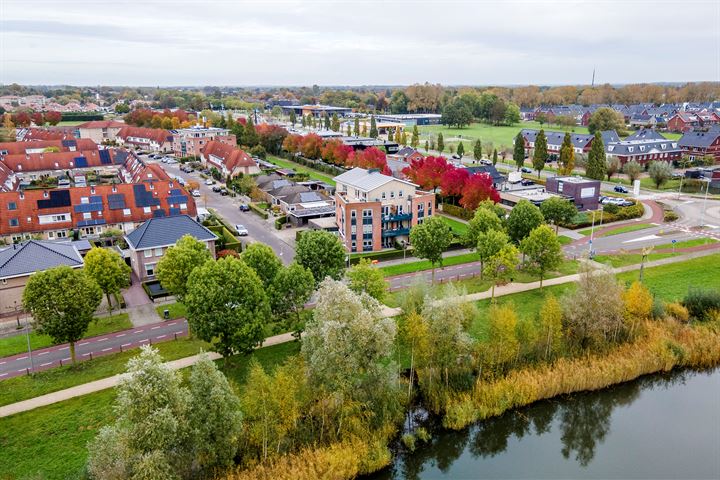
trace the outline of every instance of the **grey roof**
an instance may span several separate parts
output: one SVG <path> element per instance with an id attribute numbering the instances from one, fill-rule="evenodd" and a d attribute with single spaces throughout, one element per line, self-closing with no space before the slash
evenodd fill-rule
<path id="1" fill-rule="evenodd" d="M 152 218 L 146 221 L 137 228 L 125 236 L 128 243 L 132 249 L 137 250 L 173 245 L 181 238 L 185 235 L 190 235 L 200 241 L 216 240 L 218 238 L 215 234 L 187 215 L 177 215 L 175 216 Z"/>
<path id="2" fill-rule="evenodd" d="M 649 139 L 638 139 L 628 141 L 614 142 L 606 145 L 606 152 L 611 155 L 636 155 L 679 151 L 680 149 L 677 141 Z"/>
<path id="3" fill-rule="evenodd" d="M 77 249 L 73 245 L 46 241 L 30 240 L 0 250 L 0 278 L 7 278 L 28 275 L 32 273 L 46 270 L 58 266 L 65 265 L 75 268 L 83 265 L 83 260 Z"/>
<path id="4" fill-rule="evenodd" d="M 594 135 L 573 133 L 570 133 L 572 143 L 574 147 L 584 149 L 594 137 Z M 556 131 L 544 131 L 548 145 L 561 145 L 563 141 L 566 132 Z M 534 143 L 539 132 L 539 130 L 533 129 L 523 129 L 521 132 L 522 136 L 528 141 Z"/>
<path id="5" fill-rule="evenodd" d="M 465 167 L 469 174 L 483 173 L 487 174 L 491 177 L 494 184 L 499 183 L 503 181 L 505 177 L 497 171 L 494 165 L 481 165 L 479 166 Z"/>
<path id="6" fill-rule="evenodd" d="M 374 170 L 368 170 L 357 167 L 349 171 L 335 177 L 334 176 L 334 181 L 346 184 L 363 191 L 369 191 L 379 187 L 393 180 L 397 180 L 410 185 L 415 186 L 415 184 L 386 175 Z"/>
<path id="7" fill-rule="evenodd" d="M 301 185 L 290 183 L 290 184 L 281 186 L 275 189 L 267 191 L 267 193 L 272 196 L 276 198 L 282 198 L 298 193 L 310 192 L 311 191 L 308 187 Z"/>
<path id="8" fill-rule="evenodd" d="M 625 138 L 625 141 L 640 140 L 667 140 L 664 136 L 655 130 L 654 129 L 644 128 L 637 131 Z"/>
<path id="9" fill-rule="evenodd" d="M 720 129 L 711 129 L 707 131 L 691 131 L 684 133 L 678 142 L 681 147 L 709 147 L 720 135 Z"/>

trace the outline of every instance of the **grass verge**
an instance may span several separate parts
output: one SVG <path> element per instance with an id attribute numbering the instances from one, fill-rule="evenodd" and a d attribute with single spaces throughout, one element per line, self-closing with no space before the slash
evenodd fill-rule
<path id="1" fill-rule="evenodd" d="M 174 302 L 176 303 L 171 303 L 157 306 L 156 308 L 159 318 L 158 320 L 164 319 L 164 310 L 169 310 L 169 320 L 172 320 L 180 318 L 187 318 L 186 308 L 183 303 L 178 302 Z"/>
<path id="2" fill-rule="evenodd" d="M 468 226 L 467 224 L 440 214 L 440 217 L 451 229 L 454 234 L 461 237 L 465 236 L 468 230 Z"/>
<path id="3" fill-rule="evenodd" d="M 628 233 L 645 229 L 654 227 L 655 225 L 643 223 L 637 223 L 639 224 L 634 224 L 622 226 L 617 228 L 606 231 L 600 234 L 595 234 L 596 237 L 604 237 Z M 577 232 L 587 236 L 591 234 L 592 228 L 587 228 Z M 597 231 L 599 227 L 596 227 L 595 230 Z"/>
<path id="4" fill-rule="evenodd" d="M 327 183 L 331 185 L 335 185 L 334 180 L 329 176 L 316 170 L 291 161 L 274 156 L 268 154 L 267 160 L 283 168 L 293 169 L 297 173 L 302 173 L 307 174 L 309 178 Z"/>
<path id="5" fill-rule="evenodd" d="M 387 276 L 392 276 L 431 269 L 432 267 L 431 263 L 426 260 L 394 265 L 380 268 L 381 271 Z M 443 260 L 443 264 L 445 267 L 477 261 L 479 257 L 474 253 L 467 253 L 448 257 Z"/>

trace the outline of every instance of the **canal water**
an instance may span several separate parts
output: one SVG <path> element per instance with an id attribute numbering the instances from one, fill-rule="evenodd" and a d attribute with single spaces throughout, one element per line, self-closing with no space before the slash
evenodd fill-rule
<path id="1" fill-rule="evenodd" d="M 697 372 L 689 370 L 650 376 L 598 392 L 566 396 L 538 403 L 477 424 L 462 431 L 449 431 L 433 427 L 431 442 L 421 445 L 412 453 L 400 449 L 392 466 L 370 477 L 375 480 L 452 478 L 461 479 L 720 479 L 720 367 L 711 371 Z"/>

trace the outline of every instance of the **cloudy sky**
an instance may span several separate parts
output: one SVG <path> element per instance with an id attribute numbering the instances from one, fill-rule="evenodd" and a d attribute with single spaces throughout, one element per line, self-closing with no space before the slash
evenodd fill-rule
<path id="1" fill-rule="evenodd" d="M 0 83 L 98 85 L 355 85 L 370 84 L 395 85 L 429 81 L 447 84 L 564 84 L 589 83 L 595 67 L 597 83 L 720 80 L 720 0 L 643 0 L 531 1 L 500 0 L 452 1 L 398 0 L 329 1 L 225 0 L 0 0 Z"/>

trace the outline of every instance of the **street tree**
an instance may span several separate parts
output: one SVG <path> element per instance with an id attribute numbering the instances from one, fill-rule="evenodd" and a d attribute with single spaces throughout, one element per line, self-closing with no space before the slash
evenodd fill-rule
<path id="1" fill-rule="evenodd" d="M 382 303 L 387 290 L 388 285 L 381 270 L 373 266 L 369 259 L 361 259 L 360 262 L 350 268 L 346 272 L 347 284 L 351 290 L 358 294 L 364 293 L 377 300 Z"/>
<path id="2" fill-rule="evenodd" d="M 521 200 L 513 208 L 506 222 L 507 230 L 511 240 L 515 243 L 519 245 L 522 240 L 529 235 L 532 230 L 544 223 L 544 218 L 539 208 L 527 200 Z"/>
<path id="3" fill-rule="evenodd" d="M 497 285 L 503 284 L 512 279 L 519 262 L 518 257 L 519 252 L 516 247 L 511 244 L 508 244 L 503 247 L 494 255 L 487 260 L 483 269 L 483 276 L 492 281 L 491 298 L 491 302 L 495 301 L 494 297 L 495 287 Z"/>
<path id="4" fill-rule="evenodd" d="M 575 165 L 574 148 L 571 140 L 571 136 L 569 132 L 566 132 L 560 149 L 560 153 L 558 161 L 559 167 L 559 173 L 563 175 L 571 175 Z"/>
<path id="5" fill-rule="evenodd" d="M 282 263 L 270 246 L 260 243 L 255 242 L 246 247 L 240 256 L 243 261 L 254 270 L 262 282 L 265 290 L 271 285 L 277 273 L 282 266 Z"/>
<path id="6" fill-rule="evenodd" d="M 291 110 L 290 113 L 289 119 L 292 125 L 293 127 L 297 121 L 297 119 L 296 114 L 294 110 Z"/>
<path id="7" fill-rule="evenodd" d="M 492 161 L 493 166 L 495 166 L 497 164 L 498 160 L 498 153 L 496 148 L 493 150 Z"/>
<path id="8" fill-rule="evenodd" d="M 479 139 L 474 143 L 473 152 L 473 157 L 476 161 L 480 161 L 482 158 L 482 143 L 480 139 Z"/>
<path id="9" fill-rule="evenodd" d="M 47 270 L 35 273 L 29 277 L 23 293 L 23 308 L 32 315 L 37 333 L 49 335 L 54 343 L 69 343 L 71 359 L 74 365 L 76 359 L 75 350 L 75 343 L 83 337 L 94 314 L 101 302 L 103 293 L 100 287 L 84 271 L 65 266 L 59 266 Z"/>
<path id="10" fill-rule="evenodd" d="M 538 173 L 538 178 L 540 178 L 540 173 L 544 168 L 548 157 L 547 144 L 547 139 L 542 128 L 537 135 L 535 140 L 532 163 L 534 168 Z"/>
<path id="11" fill-rule="evenodd" d="M 130 359 L 127 365 L 127 374 L 119 382 L 114 408 L 115 416 L 114 423 L 101 428 L 98 434 L 88 446 L 89 455 L 87 469 L 92 479 L 128 479 L 135 480 L 154 479 L 169 480 L 186 477 L 193 460 L 189 454 L 191 396 L 187 388 L 183 387 L 181 374 L 166 365 L 156 350 L 149 346 L 143 346 L 140 354 Z"/>
<path id="12" fill-rule="evenodd" d="M 438 152 L 442 153 L 445 147 L 444 142 L 444 140 L 442 132 L 439 132 L 437 138 L 437 148 Z"/>
<path id="13" fill-rule="evenodd" d="M 411 140 L 411 147 L 413 148 L 417 148 L 419 144 L 419 132 L 417 126 L 418 125 L 414 125 Z"/>
<path id="14" fill-rule="evenodd" d="M 424 146 L 426 152 L 429 152 L 430 148 L 429 142 L 430 141 L 426 140 Z"/>
<path id="15" fill-rule="evenodd" d="M 502 219 L 498 216 L 496 212 L 489 208 L 487 208 L 487 204 L 481 204 L 475 212 L 473 217 L 468 223 L 468 228 L 464 240 L 465 245 L 472 249 L 477 247 L 479 234 L 492 230 L 499 231 L 504 231 L 504 225 Z"/>
<path id="16" fill-rule="evenodd" d="M 374 115 L 372 117 L 371 115 L 370 126 L 369 137 L 373 138 L 377 138 L 378 136 L 378 132 L 376 122 Z"/>
<path id="17" fill-rule="evenodd" d="M 525 142 L 524 138 L 521 133 L 518 133 L 514 140 L 513 153 L 513 159 L 516 165 L 518 172 L 523 167 L 525 158 Z"/>
<path id="18" fill-rule="evenodd" d="M 333 113 L 332 118 L 331 125 L 331 129 L 336 132 L 340 132 L 340 122 L 337 113 Z"/>
<path id="19" fill-rule="evenodd" d="M 355 117 L 354 122 L 354 130 L 353 132 L 354 136 L 359 136 L 360 134 L 360 128 L 359 117 Z"/>
<path id="20" fill-rule="evenodd" d="M 610 181 L 612 177 L 616 174 L 621 170 L 621 166 L 620 161 L 617 157 L 614 156 L 606 159 L 606 173 L 608 181 Z"/>
<path id="21" fill-rule="evenodd" d="M 426 219 L 423 223 L 413 226 L 410 232 L 410 241 L 413 247 L 414 254 L 419 258 L 427 259 L 432 264 L 431 283 L 434 283 L 435 271 L 436 264 L 442 265 L 442 254 L 448 247 L 452 239 L 452 232 L 449 226 L 439 216 L 432 216 Z"/>
<path id="22" fill-rule="evenodd" d="M 524 239 L 521 243 L 521 249 L 525 256 L 525 268 L 530 272 L 539 276 L 540 282 L 540 288 L 542 291 L 542 283 L 546 274 L 556 269 L 562 264 L 563 258 L 561 247 L 556 234 L 548 225 L 541 225 L 530 232 L 529 236 Z"/>
<path id="23" fill-rule="evenodd" d="M 103 248 L 93 247 L 86 255 L 84 261 L 85 265 L 84 268 L 86 273 L 100 288 L 105 295 L 108 303 L 108 310 L 112 313 L 112 304 L 111 295 L 120 293 L 121 289 L 129 285 L 131 269 L 117 252 Z"/>
<path id="24" fill-rule="evenodd" d="M 464 146 L 462 142 L 462 141 L 458 144 L 457 151 L 457 156 L 458 154 L 461 158 L 464 154 Z"/>
<path id="25" fill-rule="evenodd" d="M 603 180 L 606 173 L 606 163 L 605 146 L 604 148 L 602 137 L 599 131 L 596 132 L 591 144 L 586 167 L 586 176 L 596 180 Z"/>
<path id="26" fill-rule="evenodd" d="M 285 267 L 281 267 L 278 271 L 269 290 L 269 296 L 272 312 L 278 318 L 284 319 L 289 329 L 299 336 L 302 322 L 301 315 L 315 288 L 315 280 L 310 270 L 300 265 L 296 261 Z"/>
<path id="27" fill-rule="evenodd" d="M 545 220 L 546 221 L 552 223 L 555 227 L 555 231 L 557 234 L 560 224 L 569 224 L 574 218 L 578 212 L 576 207 L 572 201 L 559 197 L 554 196 L 541 203 L 540 210 Z"/>
<path id="28" fill-rule="evenodd" d="M 492 229 L 484 232 L 480 232 L 477 237 L 476 251 L 480 260 L 480 277 L 483 278 L 483 273 L 485 262 L 495 255 L 504 247 L 508 244 L 509 238 L 503 231 L 493 230 Z"/>
<path id="29" fill-rule="evenodd" d="M 247 354 L 253 351 L 263 340 L 263 327 L 270 318 L 271 314 L 266 294 L 262 282 L 253 269 L 237 258 L 229 256 L 216 261 L 210 261 L 195 269 L 188 278 L 187 291 L 184 300 L 188 314 L 188 320 L 192 331 L 201 339 L 211 344 L 211 348 L 222 355 L 226 362 L 231 355 L 238 353 Z"/>
<path id="30" fill-rule="evenodd" d="M 671 164 L 669 162 L 661 161 L 654 161 L 649 164 L 648 173 L 655 186 L 658 189 L 672 177 L 673 171 Z"/>
<path id="31" fill-rule="evenodd" d="M 295 259 L 298 263 L 311 271 L 315 280 L 317 285 L 328 276 L 334 279 L 341 278 L 345 265 L 346 251 L 338 237 L 329 232 L 320 230 L 303 232 L 296 244 L 296 254 Z"/>
<path id="32" fill-rule="evenodd" d="M 626 163 L 625 164 L 622 169 L 623 173 L 627 175 L 630 182 L 632 184 L 638 179 L 643 169 L 643 168 L 637 161 L 633 160 Z"/>
<path id="33" fill-rule="evenodd" d="M 213 258 L 205 243 L 201 242 L 189 235 L 185 235 L 177 241 L 175 245 L 169 248 L 157 264 L 157 277 L 164 289 L 174 294 L 179 301 L 182 301 L 187 289 L 187 282 L 190 275 L 195 268 L 200 266 Z"/>

